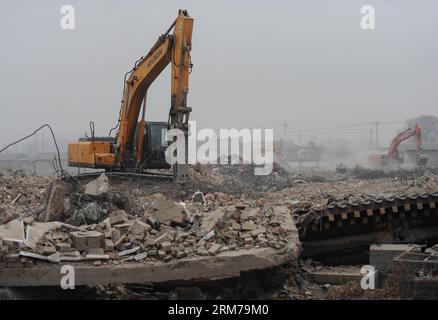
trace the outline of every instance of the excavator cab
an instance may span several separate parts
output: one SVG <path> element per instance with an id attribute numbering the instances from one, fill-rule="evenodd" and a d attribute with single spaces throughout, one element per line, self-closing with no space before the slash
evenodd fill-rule
<path id="1" fill-rule="evenodd" d="M 416 155 L 416 162 L 417 166 L 422 167 L 426 167 L 429 157 L 426 153 L 424 153 L 422 148 L 420 148 Z"/>
<path id="2" fill-rule="evenodd" d="M 144 168 L 157 169 L 169 169 L 170 165 L 166 162 L 165 153 L 168 145 L 167 136 L 167 130 L 168 126 L 167 122 L 146 122 L 144 127 L 143 138 L 143 149 L 141 157 L 141 163 L 140 167 Z M 137 132 L 137 140 L 140 134 L 141 133 Z M 138 126 L 138 131 L 143 127 Z"/>

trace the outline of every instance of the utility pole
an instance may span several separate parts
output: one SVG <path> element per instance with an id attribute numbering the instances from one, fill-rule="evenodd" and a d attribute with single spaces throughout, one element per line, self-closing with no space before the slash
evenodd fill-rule
<path id="1" fill-rule="evenodd" d="M 34 137 L 34 154 L 36 154 L 38 149 L 38 145 L 37 134 L 35 134 Z"/>
<path id="2" fill-rule="evenodd" d="M 376 147 L 379 147 L 378 132 L 378 127 L 379 123 L 377 120 L 375 123 L 375 133 Z"/>
<path id="3" fill-rule="evenodd" d="M 281 124 L 283 125 L 284 129 L 284 139 L 286 142 L 287 138 L 287 128 L 288 124 L 286 123 Z"/>
<path id="4" fill-rule="evenodd" d="M 44 149 L 45 143 L 45 137 L 43 132 L 42 134 L 42 151 L 43 155 L 45 151 Z"/>
<path id="5" fill-rule="evenodd" d="M 370 147 L 374 146 L 373 145 L 373 129 L 370 129 Z"/>

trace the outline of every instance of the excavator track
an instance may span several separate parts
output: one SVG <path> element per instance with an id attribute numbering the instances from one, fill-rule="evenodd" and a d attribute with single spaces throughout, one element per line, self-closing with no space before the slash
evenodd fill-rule
<path id="1" fill-rule="evenodd" d="M 98 171 L 100 172 L 95 172 L 78 174 L 71 177 L 81 180 L 94 179 L 98 177 L 99 175 L 104 174 L 110 177 L 119 178 L 127 178 L 150 179 L 162 179 L 171 180 L 174 178 L 173 174 L 169 173 L 147 172 L 142 173 L 128 172 L 112 172 Z"/>
<path id="2" fill-rule="evenodd" d="M 438 191 L 433 193 L 417 194 L 404 197 L 371 199 L 357 203 L 333 203 L 326 206 L 312 210 L 299 216 L 297 225 L 303 247 L 303 256 L 310 257 L 322 257 L 337 254 L 344 254 L 350 251 L 369 248 L 369 244 L 382 243 L 410 243 L 435 242 L 438 238 Z"/>

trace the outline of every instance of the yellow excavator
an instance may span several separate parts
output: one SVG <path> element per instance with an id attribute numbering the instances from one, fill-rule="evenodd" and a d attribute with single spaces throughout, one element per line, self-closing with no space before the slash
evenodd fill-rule
<path id="1" fill-rule="evenodd" d="M 132 70 L 125 75 L 123 93 L 118 123 L 116 127 L 110 130 L 109 137 L 94 137 L 94 124 L 90 122 L 91 132 L 91 137 L 80 138 L 78 142 L 68 143 L 68 165 L 74 167 L 103 168 L 108 171 L 143 172 L 147 169 L 154 169 L 171 168 L 165 158 L 165 151 L 168 145 L 167 136 L 167 130 L 176 128 L 183 131 L 187 138 L 188 132 L 188 122 L 191 108 L 187 106 L 187 96 L 189 89 L 189 75 L 192 69 L 191 56 L 193 20 L 186 10 L 179 10 L 177 18 L 164 34 L 160 36 L 148 54 L 136 62 Z M 168 122 L 145 122 L 146 102 L 146 93 L 153 82 L 170 63 L 171 65 L 171 104 Z M 183 180 L 188 178 L 188 166 L 184 164 L 178 164 L 173 167 L 175 178 Z M 111 137 L 111 131 L 117 130 L 115 137 Z M 140 110 L 142 112 L 140 122 L 139 120 Z M 187 146 L 185 158 L 187 159 Z"/>

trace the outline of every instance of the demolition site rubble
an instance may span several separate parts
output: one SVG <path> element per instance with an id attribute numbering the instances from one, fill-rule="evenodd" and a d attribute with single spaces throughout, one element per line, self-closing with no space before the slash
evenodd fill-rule
<path id="1" fill-rule="evenodd" d="M 1 169 L 0 177 L 0 264 L 5 276 L 8 270 L 46 268 L 66 263 L 83 268 L 120 268 L 132 265 L 151 266 L 152 270 L 163 270 L 161 276 L 155 273 L 152 278 L 140 279 L 158 284 L 174 280 L 198 280 L 221 281 L 226 278 L 243 276 L 242 272 L 260 269 L 275 270 L 275 290 L 252 297 L 295 299 L 327 298 L 336 299 L 346 297 L 371 298 L 360 294 L 356 284 L 339 284 L 315 283 L 311 275 L 330 268 L 310 259 L 300 260 L 301 246 L 297 224 L 302 216 L 331 204 L 349 204 L 364 200 L 419 194 L 438 190 L 438 177 L 428 170 L 420 175 L 382 177 L 361 179 L 350 173 L 339 173 L 320 170 L 306 171 L 288 171 L 276 164 L 272 173 L 267 176 L 255 176 L 246 172 L 253 169 L 252 165 L 192 166 L 192 181 L 180 187 L 164 180 L 129 178 L 117 178 L 105 173 L 84 179 L 71 178 L 64 180 L 27 175 L 20 171 Z M 153 294 L 150 288 L 140 290 L 141 294 L 132 289 L 137 278 L 124 285 L 115 285 L 105 279 L 105 271 L 102 277 L 89 285 L 94 286 L 102 298 L 124 297 L 136 298 L 147 291 L 152 298 L 160 298 L 160 293 Z M 374 297 L 391 298 L 390 290 L 376 292 Z M 212 298 L 223 297 L 236 298 L 229 289 L 229 296 L 222 292 Z M 173 291 L 163 296 L 179 295 Z M 348 268 L 340 271 L 348 274 Z M 196 273 L 205 272 L 205 276 Z"/>
<path id="2" fill-rule="evenodd" d="M 58 263 L 63 261 L 89 263 L 98 266 L 104 264 L 117 264 L 130 262 L 157 261 L 169 262 L 175 259 L 190 258 L 198 256 L 213 256 L 227 251 L 268 247 L 287 254 L 291 249 L 289 244 L 294 244 L 293 255 L 298 255 L 299 243 L 296 229 L 287 207 L 273 204 L 262 206 L 254 201 L 239 201 L 223 193 L 194 193 L 191 199 L 180 201 L 171 200 L 162 193 L 156 193 L 138 197 L 127 206 L 129 197 L 126 192 L 120 192 L 111 186 L 107 176 L 103 174 L 84 186 L 73 186 L 83 191 L 72 192 L 69 198 L 68 187 L 64 181 L 53 181 L 49 190 L 41 189 L 39 198 L 33 198 L 27 202 L 7 201 L 15 196 L 8 193 L 2 205 L 2 210 L 11 211 L 11 206 L 23 207 L 23 212 L 9 216 L 8 222 L 0 226 L 1 248 L 1 263 L 3 267 L 28 267 L 38 263 Z M 29 177 L 29 183 L 37 185 L 46 181 L 39 178 Z M 45 197 L 48 205 L 43 209 L 41 203 Z M 51 208 L 58 208 L 55 214 Z M 37 208 L 28 206 L 29 202 Z M 135 205 L 135 210 L 128 210 Z M 60 189 L 61 193 L 53 190 Z"/>

